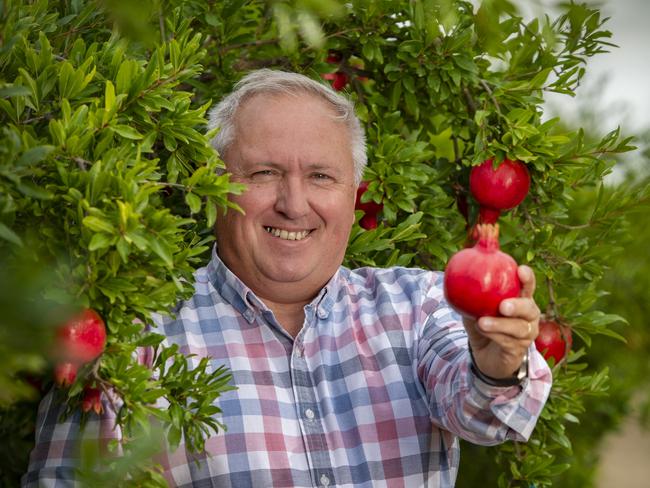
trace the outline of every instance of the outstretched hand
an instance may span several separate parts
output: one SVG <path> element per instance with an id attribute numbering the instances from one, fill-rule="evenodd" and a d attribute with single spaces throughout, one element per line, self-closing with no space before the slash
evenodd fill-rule
<path id="1" fill-rule="evenodd" d="M 523 265 L 518 267 L 518 275 L 522 285 L 521 297 L 504 299 L 499 306 L 500 317 L 481 317 L 477 320 L 464 316 L 463 321 L 468 334 L 476 365 L 483 374 L 496 379 L 511 378 L 520 367 L 527 349 L 537 336 L 539 331 L 540 310 L 533 298 L 536 283 L 534 272 L 530 267 Z"/>

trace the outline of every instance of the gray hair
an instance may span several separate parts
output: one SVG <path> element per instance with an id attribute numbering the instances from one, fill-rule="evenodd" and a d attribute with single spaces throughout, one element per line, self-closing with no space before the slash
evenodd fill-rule
<path id="1" fill-rule="evenodd" d="M 220 128 L 219 132 L 211 139 L 211 145 L 223 156 L 234 140 L 235 136 L 235 118 L 237 111 L 245 101 L 255 95 L 263 93 L 295 95 L 302 93 L 312 94 L 329 103 L 337 115 L 335 118 L 346 124 L 350 136 L 354 166 L 355 182 L 358 186 L 362 178 L 364 170 L 367 164 L 366 141 L 364 130 L 354 111 L 354 106 L 352 102 L 329 87 L 301 74 L 267 69 L 259 69 L 248 74 L 235 85 L 234 90 L 210 110 L 208 129 Z"/>

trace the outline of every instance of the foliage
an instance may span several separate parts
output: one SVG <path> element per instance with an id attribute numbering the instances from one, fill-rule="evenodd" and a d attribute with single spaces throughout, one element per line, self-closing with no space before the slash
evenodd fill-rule
<path id="1" fill-rule="evenodd" d="M 204 366 L 188 372 L 187 359 L 175 349 L 160 350 L 153 371 L 137 361 L 136 348 L 156 346 L 162 337 L 143 331 L 151 313 L 168 311 L 180 297 L 191 294 L 192 273 L 213 237 L 209 233 L 218 207 L 227 208 L 227 193 L 238 189 L 215 170 L 222 166 L 202 130 L 207 105 L 197 106 L 181 85 L 200 73 L 201 36 L 192 31 L 176 10 L 167 20 L 175 38 L 148 48 L 119 35 L 97 2 L 49 3 L 45 1 L 27 3 L 10 1 L 0 4 L 2 23 L 0 106 L 0 222 L 1 252 L 6 261 L 0 282 L 7 291 L 17 284 L 15 275 L 27 283 L 2 298 L 20 300 L 10 304 L 2 318 L 2 350 L 19 343 L 24 351 L 1 355 L 2 382 L 15 386 L 3 391 L 2 404 L 12 416 L 12 403 L 35 393 L 15 374 L 44 368 L 45 334 L 52 331 L 53 321 L 40 321 L 38 311 L 64 303 L 72 307 L 92 307 L 103 316 L 110 331 L 106 353 L 84 373 L 67 393 L 70 409 L 77 408 L 84 383 L 93 382 L 118 395 L 121 405 L 118 417 L 126 438 L 137 437 L 137 426 L 147 424 L 152 414 L 160 421 L 172 445 L 177 445 L 183 432 L 187 445 L 202 450 L 205 434 L 221 427 L 212 417 L 216 407 L 212 405 L 228 378 L 223 370 L 208 372 Z M 25 332 L 45 331 L 41 334 L 19 335 L 26 317 L 38 319 Z M 176 383 L 192 383 L 191 396 Z M 163 398 L 170 408 L 155 406 Z M 34 269 L 50 270 L 34 277 Z M 12 454 L 2 460 L 12 466 Z M 23 315 L 33 306 L 37 312 Z M 59 313 L 58 324 L 66 317 Z"/>
<path id="2" fill-rule="evenodd" d="M 109 348 L 68 393 L 74 409 L 84 380 L 90 380 L 115 390 L 125 402 L 119 420 L 136 441 L 125 445 L 138 460 L 148 459 L 136 442 L 151 415 L 159 419 L 173 444 L 183 431 L 190 446 L 201 450 L 203 434 L 221 427 L 211 420 L 217 395 L 227 386 L 225 371 L 190 370 L 177 350 L 158 350 L 158 376 L 136 362 L 136 347 L 154 347 L 160 338 L 143 328 L 152 312 L 163 312 L 191 291 L 191 271 L 205 260 L 216 211 L 227 207 L 227 193 L 241 190 L 216 171 L 222 166 L 203 133 L 205 110 L 251 68 L 272 67 L 294 70 L 315 77 L 338 70 L 348 76 L 347 92 L 355 101 L 368 134 L 370 197 L 385 204 L 381 224 L 374 231 L 353 228 L 347 265 L 414 265 L 441 270 L 453 252 L 463 246 L 478 209 L 467 192 L 469 168 L 488 157 L 521 159 L 528 165 L 533 183 L 528 199 L 501 219 L 501 248 L 536 270 L 539 287 L 535 298 L 548 314 L 571 326 L 580 340 L 566 362 L 553 366 L 555 381 L 551 399 L 530 443 L 508 444 L 492 450 L 498 486 L 549 486 L 572 458 L 567 426 L 580 421 L 587 397 L 607 395 L 607 368 L 584 372 L 593 335 L 616 341 L 621 317 L 603 305 L 601 280 L 629 230 L 623 217 L 640 202 L 637 192 L 606 192 L 602 181 L 613 167 L 612 155 L 631 148 L 616 128 L 597 141 L 586 141 L 583 132 L 563 130 L 557 119 L 546 119 L 542 108 L 545 92 L 575 93 L 589 58 L 611 47 L 598 11 L 586 5 L 564 3 L 558 18 L 523 20 L 512 1 L 486 0 L 478 7 L 463 0 L 303 2 L 249 0 L 142 2 L 125 1 L 1 2 L 0 82 L 0 251 L 13 264 L 25 260 L 53 272 L 27 300 L 90 306 L 100 312 L 109 326 Z M 23 385 L 17 374 L 25 369 L 43 371 L 43 349 L 36 341 L 25 348 L 26 361 L 9 354 L 0 356 L 1 382 Z M 114 465 L 114 475 L 155 484 L 161 481 L 152 467 Z M 585 215 L 571 211 L 580 192 L 588 190 L 598 195 Z M 25 395 L 17 385 L 3 404 L 10 413 Z M 12 335 L 19 322 L 2 323 L 1 337 Z M 460 487 L 472 473 L 472 467 L 461 465 Z M 464 200 L 470 202 L 467 220 L 457 210 Z M 331 50 L 341 55 L 337 65 L 326 62 Z M 171 404 L 168 410 L 153 406 L 160 397 Z M 51 327 L 40 325 L 33 335 L 44 336 Z M 190 398 L 178 385 L 195 385 Z"/>

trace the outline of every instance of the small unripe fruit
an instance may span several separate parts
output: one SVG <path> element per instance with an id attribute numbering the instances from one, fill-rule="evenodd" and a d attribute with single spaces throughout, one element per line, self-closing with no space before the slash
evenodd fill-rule
<path id="1" fill-rule="evenodd" d="M 101 396 L 102 394 L 100 389 L 87 386 L 84 389 L 84 396 L 82 400 L 82 411 L 87 412 L 92 410 L 98 415 L 103 412 L 103 407 L 101 401 Z"/>
<path id="2" fill-rule="evenodd" d="M 64 362 L 56 365 L 54 369 L 54 375 L 56 384 L 62 387 L 67 387 L 71 385 L 75 381 L 78 369 L 78 365 L 68 362 Z"/>

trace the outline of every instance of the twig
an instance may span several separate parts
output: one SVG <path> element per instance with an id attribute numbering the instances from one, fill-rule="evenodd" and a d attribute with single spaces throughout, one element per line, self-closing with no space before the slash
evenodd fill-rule
<path id="1" fill-rule="evenodd" d="M 165 21 L 162 10 L 162 6 L 161 6 L 158 17 L 159 19 L 159 24 L 161 36 L 161 40 L 163 44 L 166 42 L 166 38 Z"/>
<path id="2" fill-rule="evenodd" d="M 468 88 L 464 86 L 463 90 L 463 94 L 465 98 L 468 107 L 468 111 L 471 117 L 473 118 L 475 113 L 476 113 L 476 104 Z"/>
<path id="3" fill-rule="evenodd" d="M 547 305 L 546 314 L 547 318 L 554 318 L 558 316 L 557 312 L 555 296 L 552 281 L 550 277 L 546 277 L 548 293 L 549 295 L 549 301 Z"/>
<path id="4" fill-rule="evenodd" d="M 483 87 L 488 94 L 496 109 L 498 114 L 502 115 L 499 103 L 498 102 L 494 96 L 492 91 L 489 86 L 485 80 L 480 80 L 480 82 Z"/>
<path id="5" fill-rule="evenodd" d="M 87 171 L 88 166 L 93 164 L 91 162 L 87 160 L 80 157 L 75 157 L 71 158 L 76 162 L 79 168 L 83 171 Z"/>
<path id="6" fill-rule="evenodd" d="M 264 45 L 275 44 L 279 42 L 278 39 L 272 38 L 274 39 L 265 39 L 247 42 L 229 45 L 219 48 L 219 54 L 222 55 L 229 51 L 242 48 L 262 46 Z"/>

